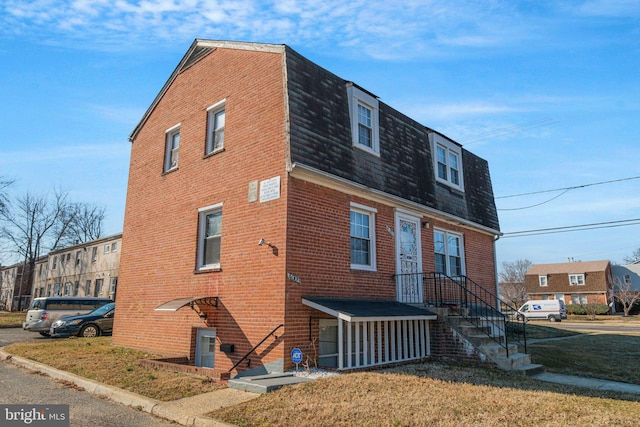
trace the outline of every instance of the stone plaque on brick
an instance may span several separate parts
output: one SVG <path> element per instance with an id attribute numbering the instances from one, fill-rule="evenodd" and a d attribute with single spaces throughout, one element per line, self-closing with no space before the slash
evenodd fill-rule
<path id="1" fill-rule="evenodd" d="M 249 203 L 258 201 L 258 182 L 259 181 L 256 180 L 249 182 L 248 193 L 248 201 Z"/>

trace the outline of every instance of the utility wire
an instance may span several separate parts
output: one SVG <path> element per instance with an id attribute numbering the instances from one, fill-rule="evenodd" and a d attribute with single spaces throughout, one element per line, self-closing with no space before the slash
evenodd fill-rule
<path id="1" fill-rule="evenodd" d="M 562 188 L 546 190 L 511 195 L 495 197 L 495 199 L 511 198 L 529 195 L 539 194 L 558 191 L 566 190 L 570 190 L 592 186 L 600 185 L 631 180 L 640 179 L 640 176 L 636 176 L 634 177 L 625 178 L 619 179 L 606 181 L 587 184 Z"/>
<path id="2" fill-rule="evenodd" d="M 504 233 L 502 238 L 508 238 L 532 236 L 548 234 L 552 234 L 576 231 L 580 231 L 597 229 L 618 227 L 636 225 L 640 225 L 640 218 L 632 219 L 604 222 L 578 225 L 548 228 L 510 232 Z"/>
<path id="3" fill-rule="evenodd" d="M 508 208 L 496 209 L 499 211 L 508 211 L 521 210 L 536 207 L 550 202 L 560 197 L 569 191 L 571 190 L 569 188 L 561 193 L 543 202 L 528 206 L 515 208 Z"/>

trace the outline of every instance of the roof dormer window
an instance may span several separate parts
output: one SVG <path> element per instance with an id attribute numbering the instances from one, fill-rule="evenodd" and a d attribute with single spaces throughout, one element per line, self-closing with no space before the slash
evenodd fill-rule
<path id="1" fill-rule="evenodd" d="M 437 134 L 433 134 L 432 144 L 434 155 L 434 168 L 437 181 L 462 191 L 464 190 L 462 174 L 462 148 L 456 144 Z"/>
<path id="2" fill-rule="evenodd" d="M 347 89 L 348 95 L 350 119 L 351 120 L 352 140 L 353 146 L 377 156 L 380 156 L 379 137 L 379 104 L 377 98 L 365 92 L 352 84 Z"/>

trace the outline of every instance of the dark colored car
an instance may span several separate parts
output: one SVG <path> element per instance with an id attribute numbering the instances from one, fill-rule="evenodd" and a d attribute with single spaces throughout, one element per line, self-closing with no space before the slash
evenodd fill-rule
<path id="1" fill-rule="evenodd" d="M 61 318 L 53 322 L 49 332 L 52 337 L 58 337 L 77 336 L 86 338 L 99 336 L 105 333 L 111 333 L 113 326 L 113 319 L 115 308 L 115 303 L 110 303 L 102 306 L 87 314 Z"/>

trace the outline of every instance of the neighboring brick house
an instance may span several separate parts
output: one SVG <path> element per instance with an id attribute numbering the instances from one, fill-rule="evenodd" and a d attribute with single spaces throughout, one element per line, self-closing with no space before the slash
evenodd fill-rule
<path id="1" fill-rule="evenodd" d="M 122 234 L 117 234 L 50 252 L 43 262 L 36 263 L 36 269 L 32 293 L 34 297 L 51 296 L 85 296 L 108 297 L 115 300 L 118 279 L 122 240 Z"/>
<path id="2" fill-rule="evenodd" d="M 487 162 L 461 147 L 458 143 L 391 108 L 368 91 L 325 70 L 284 45 L 195 40 L 132 133 L 132 145 L 115 326 L 113 343 L 172 356 L 187 356 L 194 365 L 225 371 L 281 371 L 292 367 L 291 352 L 295 347 L 320 364 L 344 369 L 418 359 L 445 350 L 434 325 L 437 315 L 424 309 L 427 273 L 466 277 L 496 293 L 495 240 L 500 233 Z"/>
<path id="3" fill-rule="evenodd" d="M 602 261 L 574 262 L 550 264 L 533 264 L 525 275 L 525 282 L 527 293 L 529 299 L 561 299 L 567 304 L 609 304 L 612 300 L 612 286 L 613 282 L 610 261 L 604 260 Z"/>

